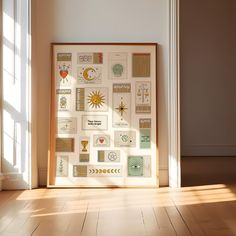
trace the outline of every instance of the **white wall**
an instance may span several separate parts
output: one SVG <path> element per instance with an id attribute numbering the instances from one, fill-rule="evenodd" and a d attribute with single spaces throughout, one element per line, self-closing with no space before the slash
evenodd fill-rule
<path id="1" fill-rule="evenodd" d="M 158 55 L 158 111 L 159 135 L 160 177 L 160 184 L 164 185 L 168 184 L 168 170 L 167 115 L 168 55 L 168 48 L 169 8 L 167 0 L 86 0 L 33 0 L 33 14 L 32 12 L 34 30 L 33 35 L 34 52 L 33 53 L 33 72 L 37 81 L 38 94 L 37 95 L 37 109 L 38 113 L 37 120 L 38 125 L 37 128 L 37 148 L 39 175 L 39 180 L 41 185 L 46 183 L 47 156 L 49 141 L 49 122 L 50 88 L 50 42 L 156 42 L 159 44 Z"/>

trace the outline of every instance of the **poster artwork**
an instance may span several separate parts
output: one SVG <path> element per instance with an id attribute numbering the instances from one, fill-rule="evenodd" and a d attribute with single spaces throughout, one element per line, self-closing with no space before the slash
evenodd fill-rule
<path id="1" fill-rule="evenodd" d="M 60 134 L 76 134 L 77 132 L 77 118 L 73 117 L 75 118 L 69 117 L 58 117 L 57 120 L 57 133 Z"/>
<path id="2" fill-rule="evenodd" d="M 120 151 L 118 150 L 99 150 L 98 153 L 98 162 L 120 162 Z"/>
<path id="3" fill-rule="evenodd" d="M 56 138 L 56 152 L 74 152 L 74 138 Z"/>
<path id="4" fill-rule="evenodd" d="M 57 56 L 57 70 L 56 74 L 57 82 L 57 87 L 66 86 L 70 86 L 72 81 L 72 53 L 58 53 Z"/>
<path id="5" fill-rule="evenodd" d="M 99 53 L 90 53 L 87 52 L 83 53 L 78 53 L 78 64 L 103 64 L 103 53 L 97 52 Z"/>
<path id="6" fill-rule="evenodd" d="M 151 156 L 128 156 L 128 176 L 131 177 L 151 177 Z"/>
<path id="7" fill-rule="evenodd" d="M 122 166 L 114 165 L 115 166 L 107 165 L 74 165 L 73 168 L 73 176 L 76 177 L 122 177 Z"/>
<path id="8" fill-rule="evenodd" d="M 76 111 L 99 112 L 108 111 L 108 88 L 76 88 Z"/>
<path id="9" fill-rule="evenodd" d="M 87 136 L 81 136 L 79 139 L 79 161 L 82 162 L 89 162 L 90 148 L 90 138 Z"/>
<path id="10" fill-rule="evenodd" d="M 56 90 L 57 100 L 57 105 L 58 111 L 70 111 L 71 107 L 71 89 L 58 89 Z"/>
<path id="11" fill-rule="evenodd" d="M 68 177 L 68 156 L 57 156 L 56 159 L 56 177 Z"/>
<path id="12" fill-rule="evenodd" d="M 144 175 L 143 166 L 144 168 L 144 163 L 143 156 L 128 156 L 128 176 L 136 176 L 141 177 Z"/>
<path id="13" fill-rule="evenodd" d="M 136 131 L 114 131 L 114 143 L 115 147 L 136 147 Z"/>
<path id="14" fill-rule="evenodd" d="M 151 113 L 151 82 L 136 82 L 135 99 L 135 109 L 136 113 Z"/>
<path id="15" fill-rule="evenodd" d="M 139 121 L 140 137 L 140 148 L 143 149 L 150 149 L 151 147 L 151 119 L 140 119 Z"/>
<path id="16" fill-rule="evenodd" d="M 121 53 L 118 52 L 114 53 L 110 53 L 109 58 L 110 66 L 110 79 L 127 79 L 127 53 Z"/>
<path id="17" fill-rule="evenodd" d="M 110 135 L 106 135 L 102 134 L 100 135 L 94 135 L 93 138 L 93 146 L 96 147 L 109 147 L 110 145 Z"/>
<path id="18" fill-rule="evenodd" d="M 86 165 L 74 165 L 73 168 L 73 177 L 86 177 L 88 176 L 87 172 L 88 170 L 88 166 Z"/>
<path id="19" fill-rule="evenodd" d="M 85 130 L 107 130 L 108 126 L 107 121 L 108 123 L 107 116 L 99 115 L 82 115 L 82 129 Z"/>
<path id="20" fill-rule="evenodd" d="M 113 115 L 113 119 L 112 123 L 114 128 L 121 128 L 130 127 L 131 121 L 131 84 L 129 83 L 121 83 L 119 84 L 113 84 L 113 112 L 112 110 Z"/>
<path id="21" fill-rule="evenodd" d="M 151 73 L 151 58 L 150 53 L 134 53 L 132 57 L 132 76 L 135 77 L 150 77 Z"/>
<path id="22" fill-rule="evenodd" d="M 52 43 L 52 75 L 51 98 L 52 102 L 50 111 L 51 115 L 50 124 L 52 128 L 50 132 L 49 163 L 47 183 L 47 187 L 104 187 L 115 186 L 119 187 L 142 186 L 158 186 L 159 181 L 158 154 L 158 146 L 156 134 L 158 130 L 156 112 L 156 74 L 157 44 L 151 43 Z"/>
<path id="23" fill-rule="evenodd" d="M 97 66 L 95 66 L 91 65 L 93 66 L 88 66 L 78 67 L 77 76 L 79 85 L 80 84 L 98 84 L 102 82 L 102 68 Z"/>

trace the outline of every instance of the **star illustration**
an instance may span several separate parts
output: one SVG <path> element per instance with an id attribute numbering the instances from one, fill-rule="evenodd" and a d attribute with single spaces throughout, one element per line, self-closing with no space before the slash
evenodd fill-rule
<path id="1" fill-rule="evenodd" d="M 128 108 L 126 108 L 126 106 L 123 102 L 122 100 L 117 108 L 114 108 L 119 111 L 117 112 L 119 112 L 122 117 L 124 113 Z"/>

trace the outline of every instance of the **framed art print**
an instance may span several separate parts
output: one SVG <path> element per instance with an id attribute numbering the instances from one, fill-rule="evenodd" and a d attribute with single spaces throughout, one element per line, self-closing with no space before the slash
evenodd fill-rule
<path id="1" fill-rule="evenodd" d="M 51 111 L 50 132 L 50 147 L 48 163 L 48 187 L 159 187 L 157 129 L 157 47 L 157 43 L 52 43 Z"/>

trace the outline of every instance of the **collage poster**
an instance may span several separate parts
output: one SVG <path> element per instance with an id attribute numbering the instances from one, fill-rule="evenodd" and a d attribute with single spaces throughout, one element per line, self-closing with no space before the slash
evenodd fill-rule
<path id="1" fill-rule="evenodd" d="M 137 44 L 120 44 L 52 44 L 53 53 L 52 106 L 51 139 L 48 179 L 48 186 L 103 187 L 115 186 L 119 187 L 126 186 L 158 186 L 158 158 L 156 134 L 157 130 L 157 114 L 156 105 L 157 101 L 156 58 L 157 43 Z"/>

